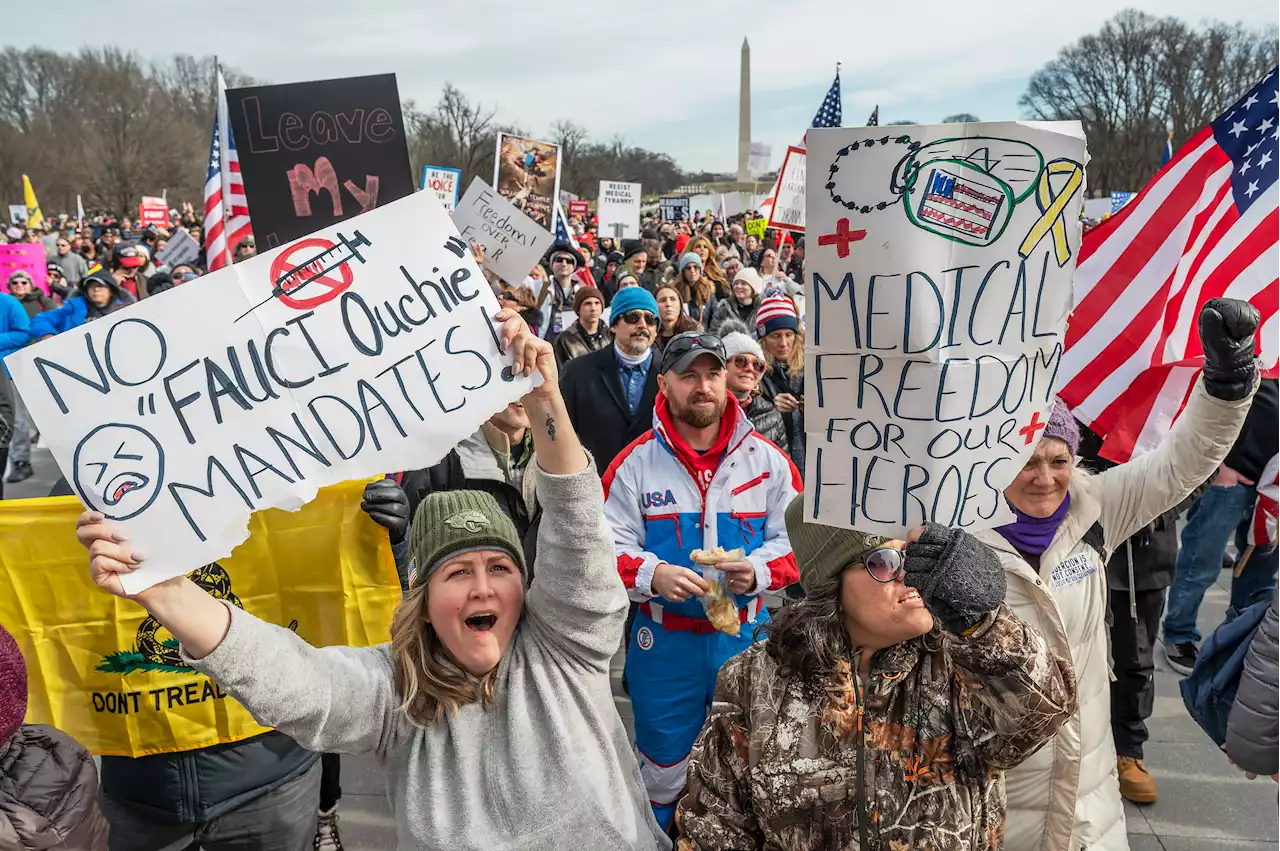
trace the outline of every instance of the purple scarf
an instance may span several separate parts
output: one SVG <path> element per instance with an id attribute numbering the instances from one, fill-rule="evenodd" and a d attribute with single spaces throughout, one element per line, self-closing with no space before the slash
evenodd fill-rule
<path id="1" fill-rule="evenodd" d="M 1000 527 L 995 530 L 1020 552 L 1039 555 L 1049 547 L 1061 523 L 1067 515 L 1070 504 L 1069 492 L 1057 510 L 1050 517 L 1039 518 L 1028 515 L 1011 506 L 1016 516 L 1016 522 Z"/>

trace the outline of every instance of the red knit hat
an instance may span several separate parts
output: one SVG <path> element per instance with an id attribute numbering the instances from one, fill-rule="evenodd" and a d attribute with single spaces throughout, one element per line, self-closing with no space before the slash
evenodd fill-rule
<path id="1" fill-rule="evenodd" d="M 25 660 L 15 638 L 0 625 L 0 744 L 7 742 L 22 723 L 26 713 L 28 698 L 28 690 Z"/>
<path id="2" fill-rule="evenodd" d="M 683 255 L 687 246 L 692 238 L 689 234 L 681 233 L 676 237 L 675 244 L 675 254 L 677 257 Z"/>

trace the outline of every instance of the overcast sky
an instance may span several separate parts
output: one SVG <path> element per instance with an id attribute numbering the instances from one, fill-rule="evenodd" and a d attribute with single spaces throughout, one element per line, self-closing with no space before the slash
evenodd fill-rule
<path id="1" fill-rule="evenodd" d="M 752 138 L 772 145 L 776 168 L 787 145 L 797 142 L 831 84 L 837 60 L 842 63 L 844 125 L 862 124 L 877 103 L 882 123 L 904 118 L 926 123 L 963 110 L 988 121 L 1023 117 L 1016 103 L 1030 74 L 1082 35 L 1095 31 L 1117 11 L 1129 6 L 1198 23 L 1208 17 L 1255 26 L 1277 22 L 1277 0 L 1071 0 L 992 0 L 983 5 L 921 0 L 905 6 L 891 0 L 788 0 L 778 3 L 591 0 L 580 4 L 393 0 L 221 0 L 211 6 L 178 4 L 124 17 L 97 2 L 72 0 L 47 7 L 26 2 L 5 13 L 0 42 L 20 47 L 35 45 L 65 51 L 110 40 L 157 59 L 176 52 L 210 54 L 256 78 L 277 83 L 395 71 L 402 98 L 433 105 L 446 79 L 499 112 L 498 118 L 540 135 L 557 118 L 572 119 L 601 141 L 619 133 L 628 143 L 671 154 L 685 171 L 736 169 L 740 48 L 744 35 L 751 41 Z"/>

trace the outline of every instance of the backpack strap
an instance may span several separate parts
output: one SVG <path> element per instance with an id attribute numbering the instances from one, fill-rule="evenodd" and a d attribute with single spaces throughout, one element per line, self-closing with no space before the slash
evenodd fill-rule
<path id="1" fill-rule="evenodd" d="M 1094 549 L 1099 555 L 1102 560 L 1104 565 L 1109 561 L 1109 556 L 1105 549 L 1105 534 L 1103 526 L 1100 522 L 1095 522 L 1085 533 L 1082 538 L 1082 543 Z"/>

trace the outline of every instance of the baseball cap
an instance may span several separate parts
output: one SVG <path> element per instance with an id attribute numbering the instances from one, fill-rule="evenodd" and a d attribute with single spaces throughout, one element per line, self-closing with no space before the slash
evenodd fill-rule
<path id="1" fill-rule="evenodd" d="M 703 332 L 684 332 L 671 339 L 664 348 L 659 369 L 660 375 L 672 371 L 683 372 L 700 356 L 709 355 L 715 358 L 721 366 L 725 365 L 727 358 L 722 340 L 718 336 Z"/>
<path id="2" fill-rule="evenodd" d="M 135 244 L 126 242 L 116 244 L 113 248 L 113 260 L 116 265 L 127 268 L 137 268 L 146 265 L 147 257 Z"/>

